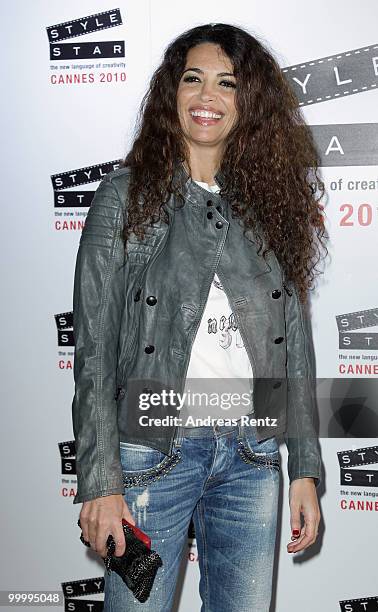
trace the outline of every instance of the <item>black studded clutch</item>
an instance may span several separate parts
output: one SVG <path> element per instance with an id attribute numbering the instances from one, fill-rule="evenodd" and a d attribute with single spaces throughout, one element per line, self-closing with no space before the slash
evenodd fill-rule
<path id="1" fill-rule="evenodd" d="M 148 536 L 122 518 L 122 525 L 125 537 L 126 545 L 125 553 L 121 556 L 114 556 L 115 544 L 114 537 L 110 534 L 106 543 L 108 551 L 107 556 L 103 559 L 108 573 L 113 570 L 120 576 L 136 598 L 142 603 L 148 599 L 159 567 L 163 565 L 162 560 L 158 553 L 150 549 Z M 90 543 L 86 541 L 81 533 L 80 539 L 86 546 L 90 547 Z M 77 526 L 81 527 L 79 518 Z"/>

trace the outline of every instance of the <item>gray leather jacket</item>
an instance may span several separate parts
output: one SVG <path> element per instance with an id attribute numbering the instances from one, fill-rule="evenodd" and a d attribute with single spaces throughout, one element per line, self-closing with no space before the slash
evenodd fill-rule
<path id="1" fill-rule="evenodd" d="M 147 228 L 144 242 L 131 234 L 126 258 L 121 232 L 127 213 L 127 194 L 130 169 L 123 168 L 110 172 L 101 182 L 92 201 L 81 237 L 76 261 L 73 297 L 73 313 L 75 348 L 74 370 L 75 390 L 72 406 L 78 488 L 73 504 L 107 495 L 124 493 L 119 443 L 123 441 L 150 446 L 171 457 L 178 426 L 154 427 L 138 426 L 137 394 L 141 391 L 168 388 L 183 391 L 192 346 L 205 306 L 215 270 L 226 292 L 253 369 L 253 409 L 255 418 L 277 417 L 277 426 L 267 429 L 264 424 L 255 426 L 259 440 L 282 433 L 288 449 L 288 472 L 290 481 L 310 475 L 320 481 L 321 460 L 314 422 L 316 412 L 315 387 L 315 360 L 309 316 L 299 301 L 295 286 L 286 283 L 274 252 L 270 250 L 265 259 L 257 251 L 253 232 L 249 230 L 245 237 L 241 220 L 233 217 L 226 200 L 218 194 L 209 192 L 190 179 L 182 164 L 177 163 L 174 178 L 186 200 L 183 207 L 173 195 L 165 206 L 169 216 L 169 225 L 162 220 Z M 149 417 L 164 416 L 164 407 L 150 407 Z M 219 171 L 215 178 L 219 186 L 224 184 Z"/>

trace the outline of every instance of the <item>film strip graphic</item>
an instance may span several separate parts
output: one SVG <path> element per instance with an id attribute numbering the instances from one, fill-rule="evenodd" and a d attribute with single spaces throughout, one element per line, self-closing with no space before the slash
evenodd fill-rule
<path id="1" fill-rule="evenodd" d="M 125 40 L 115 40 L 84 42 L 78 41 L 71 43 L 63 41 L 98 32 L 107 29 L 123 25 L 121 13 L 119 8 L 109 10 L 46 27 L 50 50 L 50 60 L 58 61 L 67 60 L 96 59 L 113 58 L 125 58 Z"/>
<path id="2" fill-rule="evenodd" d="M 369 597 L 353 599 L 343 600 L 339 601 L 341 612 L 377 612 L 378 608 L 378 596 L 372 596 L 374 597 Z"/>
<path id="3" fill-rule="evenodd" d="M 340 485 L 348 485 L 368 487 L 378 487 L 378 445 L 375 446 L 361 448 L 354 450 L 348 450 L 337 452 L 340 470 Z M 376 464 L 377 469 L 349 469 Z"/>
<path id="4" fill-rule="evenodd" d="M 103 600 L 86 598 L 84 599 L 77 599 L 81 597 L 104 593 L 104 577 L 95 577 L 86 579 L 63 582 L 61 584 L 64 597 L 64 608 L 65 612 L 73 611 L 78 612 L 102 612 L 104 604 Z"/>
<path id="5" fill-rule="evenodd" d="M 58 347 L 69 347 L 74 346 L 73 325 L 73 311 L 66 312 L 54 315 L 58 336 Z"/>
<path id="6" fill-rule="evenodd" d="M 296 93 L 300 106 L 313 104 L 372 90 L 378 86 L 378 44 L 373 44 L 367 46 L 297 64 L 283 68 L 282 72 Z"/>
<path id="7" fill-rule="evenodd" d="M 61 473 L 68 476 L 72 475 L 76 475 L 76 459 L 75 461 L 76 453 L 75 440 L 59 442 L 58 445 L 61 462 Z"/>
<path id="8" fill-rule="evenodd" d="M 378 350 L 378 332 L 362 332 L 348 333 L 351 331 L 374 327 L 378 327 L 378 308 L 372 308 L 372 309 L 343 314 L 336 316 L 336 321 L 339 333 L 339 348 L 353 350 Z"/>
<path id="9" fill-rule="evenodd" d="M 311 130 L 313 138 L 320 155 L 320 166 L 325 167 L 362 166 L 373 166 L 378 165 L 378 123 L 355 123 L 353 124 L 326 124 L 309 126 Z"/>
<path id="10" fill-rule="evenodd" d="M 71 189 L 74 187 L 80 187 L 83 185 L 101 181 L 104 177 L 108 173 L 119 168 L 123 160 L 118 159 L 94 165 L 88 166 L 51 175 L 51 180 L 54 193 L 54 208 L 79 207 L 89 207 L 94 196 L 95 190 L 87 190 Z"/>

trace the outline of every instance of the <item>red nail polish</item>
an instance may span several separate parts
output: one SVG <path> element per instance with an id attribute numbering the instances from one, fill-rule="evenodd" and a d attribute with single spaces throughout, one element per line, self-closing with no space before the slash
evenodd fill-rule
<path id="1" fill-rule="evenodd" d="M 292 533 L 295 537 L 299 536 L 300 530 L 298 529 L 294 529 L 293 528 Z"/>

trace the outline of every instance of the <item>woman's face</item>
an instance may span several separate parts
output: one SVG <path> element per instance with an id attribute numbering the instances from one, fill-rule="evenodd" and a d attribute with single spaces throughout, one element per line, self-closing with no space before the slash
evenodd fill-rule
<path id="1" fill-rule="evenodd" d="M 188 51 L 185 68 L 180 80 L 177 93 L 177 109 L 182 130 L 186 139 L 190 142 L 198 144 L 214 145 L 221 144 L 227 136 L 237 119 L 237 114 L 235 106 L 235 93 L 236 81 L 230 59 L 223 52 L 220 47 L 212 43 L 203 43 L 192 48 Z M 210 111 L 210 116 L 204 111 Z"/>

